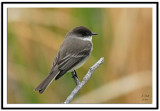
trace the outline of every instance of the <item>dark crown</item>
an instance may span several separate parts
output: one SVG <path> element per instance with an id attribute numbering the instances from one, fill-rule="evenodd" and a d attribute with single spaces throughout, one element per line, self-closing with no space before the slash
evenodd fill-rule
<path id="1" fill-rule="evenodd" d="M 78 26 L 80 27 L 75 27 L 71 32 L 79 36 L 84 37 L 88 36 L 92 36 L 92 32 L 87 28 L 83 26 Z"/>

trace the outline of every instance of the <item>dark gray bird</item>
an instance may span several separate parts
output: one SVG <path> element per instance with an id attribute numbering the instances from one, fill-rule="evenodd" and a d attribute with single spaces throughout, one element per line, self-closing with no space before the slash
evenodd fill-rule
<path id="1" fill-rule="evenodd" d="M 92 35 L 97 35 L 97 33 L 93 33 L 87 28 L 83 26 L 78 26 L 80 27 L 76 27 L 69 32 L 67 34 L 60 48 L 58 53 L 55 58 L 53 62 L 53 65 L 51 70 L 49 74 L 40 84 L 35 90 L 35 91 L 39 91 L 39 93 L 43 93 L 44 91 L 52 81 L 53 80 L 55 79 L 56 80 L 63 76 L 66 72 L 70 72 L 74 71 L 83 65 L 86 61 L 90 55 L 92 51 L 93 47 L 92 42 Z"/>

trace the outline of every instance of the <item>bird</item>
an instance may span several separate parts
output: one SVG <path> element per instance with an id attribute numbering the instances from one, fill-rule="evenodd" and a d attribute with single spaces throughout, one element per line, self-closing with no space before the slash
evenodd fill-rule
<path id="1" fill-rule="evenodd" d="M 87 60 L 91 54 L 91 53 L 93 49 L 92 37 L 93 35 L 97 35 L 99 34 L 90 31 L 87 27 L 83 26 L 79 26 L 72 29 L 72 30 L 67 33 L 54 60 L 52 66 L 52 67 L 48 75 L 35 89 L 35 91 L 38 91 L 41 95 L 53 80 L 57 80 L 61 77 L 67 72 L 75 72 L 76 74 L 76 69 L 80 68 Z"/>

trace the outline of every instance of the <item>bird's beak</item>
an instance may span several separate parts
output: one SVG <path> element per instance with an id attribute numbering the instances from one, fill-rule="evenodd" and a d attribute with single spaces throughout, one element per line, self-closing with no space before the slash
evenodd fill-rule
<path id="1" fill-rule="evenodd" d="M 99 35 L 96 33 L 92 32 L 92 35 Z"/>

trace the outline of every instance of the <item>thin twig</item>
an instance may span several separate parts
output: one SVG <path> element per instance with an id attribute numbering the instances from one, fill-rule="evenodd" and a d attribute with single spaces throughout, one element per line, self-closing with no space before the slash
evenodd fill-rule
<path id="1" fill-rule="evenodd" d="M 101 57 L 98 61 L 97 63 L 96 63 L 91 67 L 90 68 L 86 75 L 84 77 L 82 81 L 82 82 L 79 83 L 67 98 L 64 103 L 65 104 L 70 103 L 70 102 L 73 98 L 84 85 L 84 84 L 88 83 L 87 82 L 90 78 L 93 73 L 104 61 L 104 57 Z"/>

